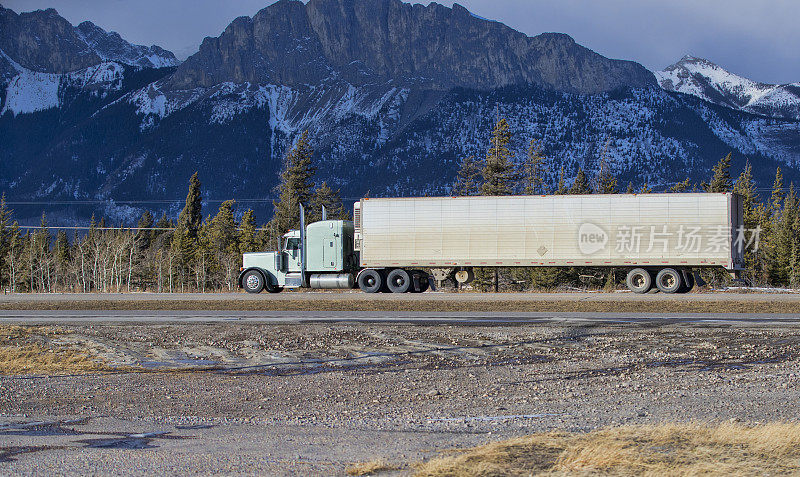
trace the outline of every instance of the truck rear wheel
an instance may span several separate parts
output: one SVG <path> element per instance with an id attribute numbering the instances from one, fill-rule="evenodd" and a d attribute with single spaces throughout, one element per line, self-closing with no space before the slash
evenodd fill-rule
<path id="1" fill-rule="evenodd" d="M 661 292 L 671 294 L 680 291 L 683 287 L 683 281 L 682 274 L 677 270 L 670 268 L 666 268 L 659 271 L 656 277 L 656 285 Z"/>
<path id="2" fill-rule="evenodd" d="M 244 289 L 249 293 L 255 294 L 259 293 L 264 289 L 265 285 L 265 280 L 263 275 L 259 272 L 255 270 L 251 270 L 246 273 L 242 278 L 242 284 Z"/>
<path id="3" fill-rule="evenodd" d="M 387 281 L 387 286 L 392 293 L 406 293 L 411 289 L 412 283 L 411 277 L 407 271 L 403 269 L 394 269 L 388 274 Z"/>
<path id="4" fill-rule="evenodd" d="M 628 288 L 635 293 L 642 294 L 647 293 L 652 287 L 652 275 L 647 270 L 640 268 L 636 268 L 629 272 L 626 279 L 626 283 Z"/>
<path id="5" fill-rule="evenodd" d="M 377 293 L 381 291 L 383 284 L 382 274 L 377 270 L 365 270 L 358 275 L 358 285 L 361 290 L 367 293 Z"/>

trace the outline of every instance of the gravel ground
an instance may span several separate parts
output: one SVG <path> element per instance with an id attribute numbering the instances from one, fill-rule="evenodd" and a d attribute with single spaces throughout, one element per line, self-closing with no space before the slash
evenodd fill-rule
<path id="1" fill-rule="evenodd" d="M 57 333 L 32 332 L 24 340 L 50 347 L 67 346 L 86 349 L 113 365 L 136 366 L 144 371 L 43 377 L 0 377 L 0 473 L 163 474 L 205 473 L 342 474 L 349 463 L 382 458 L 400 464 L 428 458 L 447 448 L 467 446 L 550 429 L 585 430 L 612 425 L 697 420 L 739 420 L 749 422 L 796 420 L 800 409 L 800 325 L 653 323 L 631 324 L 542 323 L 516 326 L 419 326 L 348 324 L 266 325 L 246 324 L 61 326 Z"/>

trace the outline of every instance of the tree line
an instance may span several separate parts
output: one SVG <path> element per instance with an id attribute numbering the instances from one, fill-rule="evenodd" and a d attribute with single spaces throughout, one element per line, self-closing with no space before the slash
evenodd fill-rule
<path id="1" fill-rule="evenodd" d="M 203 216 L 201 183 L 197 172 L 190 179 L 186 201 L 176 221 L 164 214 L 157 220 L 148 210 L 143 213 L 135 227 L 110 227 L 105 219 L 97 220 L 93 217 L 85 233 L 69 235 L 62 229 L 51 229 L 44 213 L 38 229 L 26 232 L 13 218 L 13 211 L 6 205 L 5 194 L 0 199 L 0 288 L 13 292 L 110 292 L 153 291 L 157 292 L 220 291 L 235 291 L 243 253 L 277 249 L 282 234 L 299 225 L 299 206 L 301 202 L 307 205 L 309 220 L 319 220 L 321 208 L 325 205 L 330 219 L 349 219 L 337 191 L 324 183 L 316 185 L 313 152 L 308 135 L 305 131 L 286 155 L 276 191 L 278 199 L 273 202 L 275 211 L 271 220 L 259 228 L 254 212 L 249 209 L 238 215 L 235 201 L 229 200 L 222 203 L 214 215 Z"/>
<path id="2" fill-rule="evenodd" d="M 279 249 L 282 234 L 299 226 L 299 203 L 306 204 L 309 223 L 320 219 L 323 205 L 331 219 L 350 219 L 338 192 L 323 182 L 317 185 L 312 146 L 307 132 L 302 133 L 284 159 L 272 218 L 260 227 L 251 208 L 238 215 L 235 200 L 224 201 L 213 215 L 203 216 L 201 185 L 197 172 L 191 177 L 185 204 L 175 221 L 164 214 L 157 220 L 150 212 L 144 212 L 135 227 L 109 227 L 106 220 L 92 218 L 86 233 L 69 235 L 61 228 L 54 235 L 43 213 L 39 228 L 28 232 L 19 227 L 3 196 L 0 200 L 0 288 L 15 292 L 116 292 L 139 291 L 174 292 L 236 290 L 242 253 Z M 800 218 L 797 195 L 793 183 L 787 188 L 778 167 L 771 195 L 763 200 L 757 190 L 749 162 L 735 180 L 731 176 L 731 153 L 716 162 L 708 181 L 696 185 L 688 178 L 671 186 L 669 192 L 736 192 L 744 197 L 744 227 L 760 230 L 759 247 L 746 249 L 745 282 L 755 286 L 800 287 Z M 605 149 L 601 154 L 598 170 L 592 175 L 579 168 L 574 177 L 567 178 L 562 166 L 557 184 L 552 188 L 545 179 L 552 171 L 545 170 L 546 157 L 539 141 L 532 139 L 519 162 L 510 148 L 513 137 L 507 120 L 497 119 L 485 157 L 463 157 L 451 193 L 460 196 L 480 195 L 613 194 L 620 192 L 618 181 L 607 163 Z M 475 287 L 484 290 L 523 290 L 585 285 L 592 282 L 611 287 L 625 275 L 582 268 L 506 268 L 475 270 Z M 717 284 L 727 283 L 727 273 L 705 272 L 704 278 Z M 636 189 L 628 182 L 626 193 L 652 193 L 647 183 Z"/>

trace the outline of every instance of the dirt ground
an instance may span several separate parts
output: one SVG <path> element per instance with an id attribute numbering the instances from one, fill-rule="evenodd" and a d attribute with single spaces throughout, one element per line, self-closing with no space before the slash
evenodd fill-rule
<path id="1" fill-rule="evenodd" d="M 86 351 L 102 365 L 97 370 L 15 374 L 0 372 L 0 473 L 34 474 L 56 468 L 63 472 L 178 474 L 188 472 L 343 474 L 349 464 L 379 459 L 401 466 L 435 457 L 443 450 L 549 430 L 582 431 L 623 424 L 734 420 L 738 422 L 796 421 L 800 410 L 800 324 L 578 323 L 561 322 L 505 326 L 434 326 L 382 324 L 328 324 L 274 325 L 229 323 L 180 325 L 99 325 L 0 328 L 0 347 L 38 346 L 44 349 Z"/>

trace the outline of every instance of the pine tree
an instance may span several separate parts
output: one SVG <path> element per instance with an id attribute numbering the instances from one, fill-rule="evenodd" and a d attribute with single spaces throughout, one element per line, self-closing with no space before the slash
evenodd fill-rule
<path id="1" fill-rule="evenodd" d="M 202 221 L 202 210 L 201 187 L 197 171 L 191 177 L 189 190 L 185 202 L 185 206 L 180 213 L 178 220 L 178 224 L 185 230 L 189 239 L 193 239 L 197 237 L 198 231 Z"/>
<path id="2" fill-rule="evenodd" d="M 327 217 L 328 220 L 350 220 L 350 215 L 345 208 L 341 199 L 339 190 L 334 190 L 328 186 L 324 181 L 315 191 L 311 201 L 311 210 L 309 222 L 312 222 L 321 219 L 321 212 L 324 205 Z"/>
<path id="3" fill-rule="evenodd" d="M 472 196 L 477 195 L 480 189 L 480 181 L 482 165 L 473 155 L 462 158 L 460 169 L 457 174 L 456 180 L 453 186 L 453 196 Z"/>
<path id="4" fill-rule="evenodd" d="M 647 194 L 652 193 L 652 188 L 650 187 L 648 182 L 646 181 L 643 185 L 638 192 L 640 194 Z"/>
<path id="5" fill-rule="evenodd" d="M 776 174 L 770 199 L 770 206 L 772 214 L 776 214 L 780 210 L 785 198 L 783 176 L 779 166 L 776 170 Z"/>
<path id="6" fill-rule="evenodd" d="M 239 251 L 238 228 L 234 214 L 235 201 L 229 200 L 222 203 L 219 208 L 218 213 L 210 220 L 209 235 L 210 243 L 214 250 L 226 254 L 234 254 L 238 255 Z"/>
<path id="7" fill-rule="evenodd" d="M 137 223 L 136 242 L 139 250 L 143 250 L 149 248 L 155 231 L 151 230 L 154 224 L 154 216 L 148 211 L 144 211 Z"/>
<path id="8" fill-rule="evenodd" d="M 497 123 L 491 137 L 491 146 L 487 154 L 482 176 L 483 181 L 480 191 L 483 196 L 495 196 L 512 195 L 513 187 L 517 179 L 512 159 L 512 154 L 509 149 L 511 138 L 510 127 L 506 119 L 500 119 Z"/>
<path id="9" fill-rule="evenodd" d="M 279 199 L 274 203 L 275 211 L 273 220 L 278 231 L 282 234 L 291 229 L 299 228 L 299 204 L 303 203 L 307 208 L 313 196 L 315 169 L 313 165 L 313 156 L 314 152 L 309 141 L 308 131 L 304 131 L 293 148 L 285 158 L 283 170 L 280 176 L 280 182 L 277 188 Z"/>
<path id="10" fill-rule="evenodd" d="M 626 194 L 635 194 L 635 191 L 633 186 L 632 181 L 629 181 L 626 191 Z"/>
<path id="11" fill-rule="evenodd" d="M 713 176 L 710 183 L 703 183 L 702 185 L 706 192 L 713 193 L 731 192 L 733 185 L 730 174 L 730 170 L 732 159 L 732 154 L 728 153 L 724 158 L 720 159 L 718 163 L 713 167 Z"/>
<path id="12" fill-rule="evenodd" d="M 595 191 L 599 194 L 618 194 L 618 186 L 616 178 L 610 170 L 607 163 L 607 152 L 609 143 L 606 142 L 603 152 L 601 155 L 600 166 L 598 174 L 596 178 L 596 184 Z"/>
<path id="13" fill-rule="evenodd" d="M 257 251 L 256 242 L 256 222 L 254 212 L 249 208 L 243 215 L 241 219 L 240 228 L 238 238 L 239 250 L 240 254 L 256 252 Z"/>
<path id="14" fill-rule="evenodd" d="M 0 197 L 0 288 L 6 283 L 8 274 L 7 265 L 9 261 L 9 257 L 11 245 L 11 221 L 12 211 L 8 209 L 5 197 L 5 192 Z"/>
<path id="15" fill-rule="evenodd" d="M 587 194 L 591 194 L 592 192 L 591 186 L 582 168 L 579 167 L 577 174 L 571 187 L 568 193 L 575 195 Z"/>
<path id="16" fill-rule="evenodd" d="M 522 192 L 525 195 L 540 195 L 548 193 L 542 174 L 542 166 L 546 159 L 542 153 L 541 142 L 535 139 L 531 139 L 528 149 L 526 159 L 522 166 L 520 173 L 522 180 L 523 187 Z"/>
<path id="17" fill-rule="evenodd" d="M 558 185 L 557 188 L 556 195 L 562 195 L 566 194 L 568 190 L 566 186 L 565 175 L 565 169 L 563 165 L 560 170 Z"/>
<path id="18" fill-rule="evenodd" d="M 669 191 L 673 193 L 681 193 L 689 191 L 692 187 L 691 184 L 691 180 L 688 176 L 684 181 L 673 184 L 670 188 Z"/>

